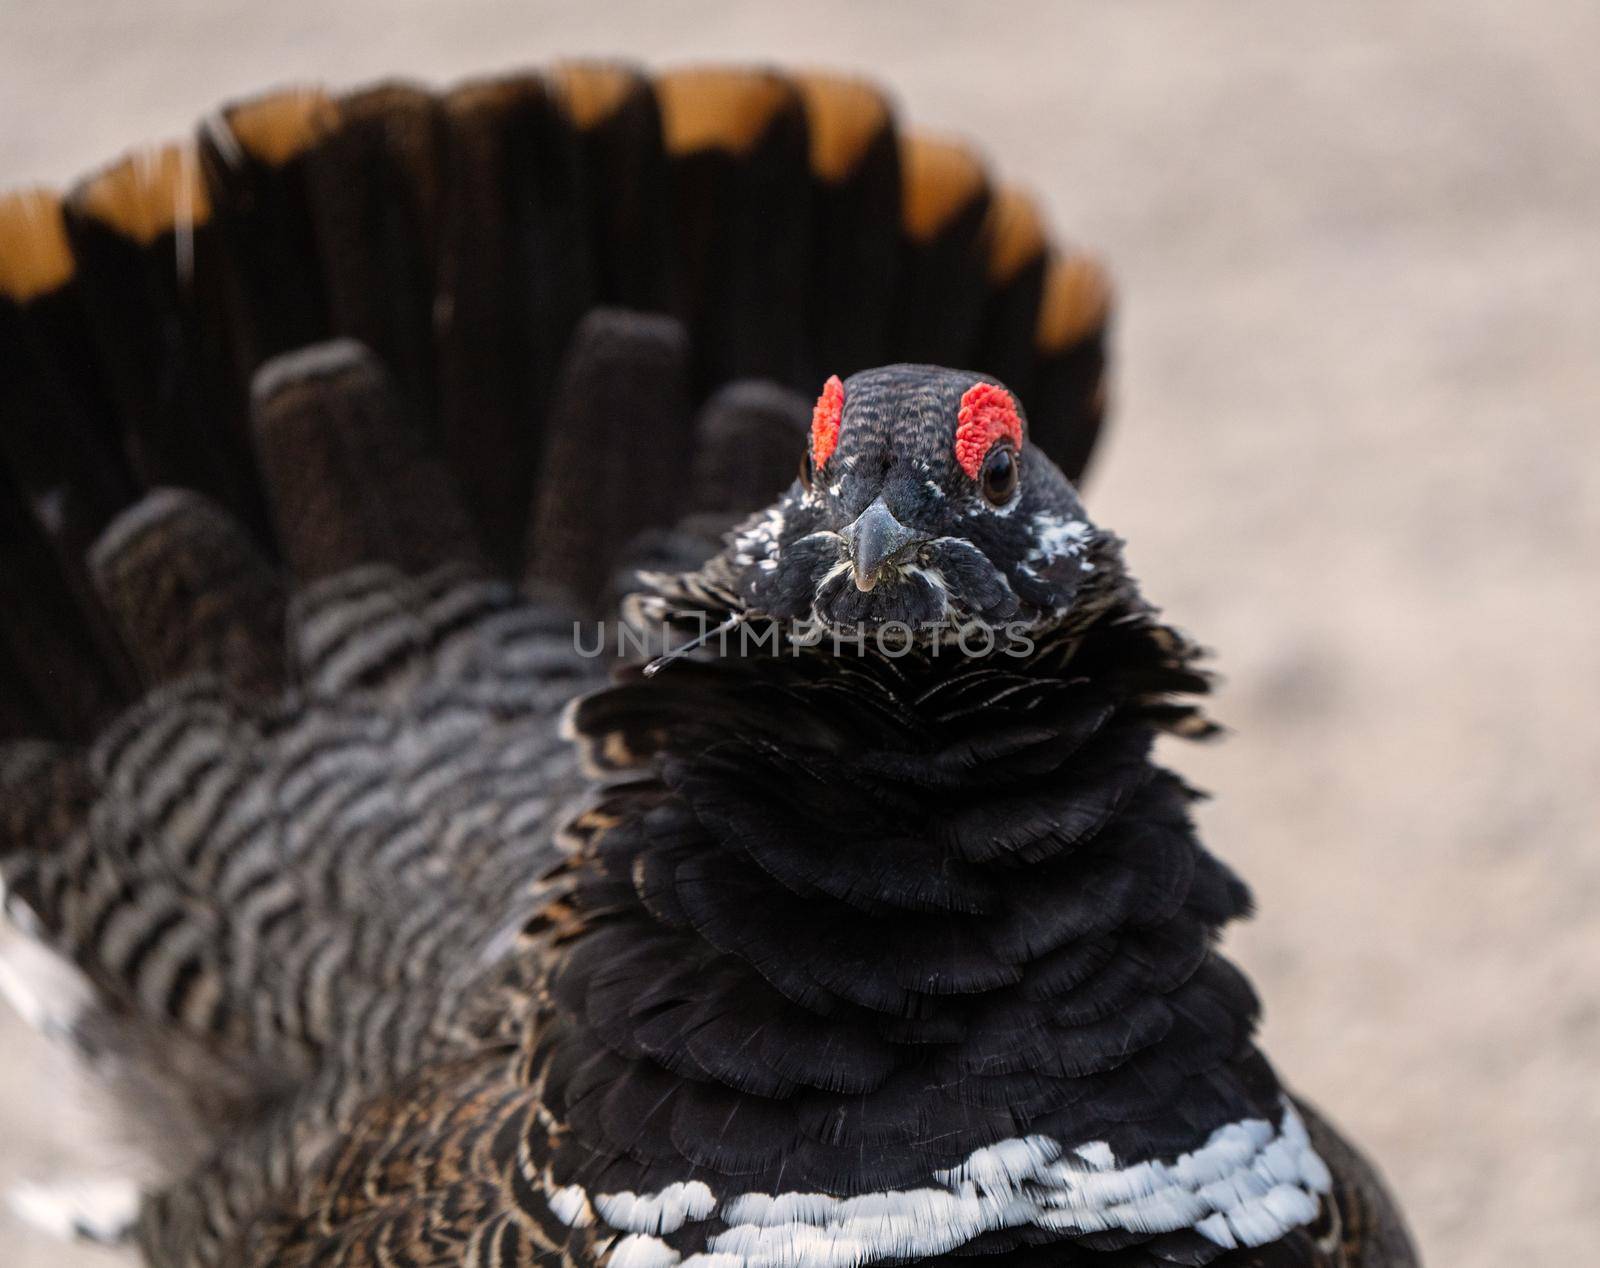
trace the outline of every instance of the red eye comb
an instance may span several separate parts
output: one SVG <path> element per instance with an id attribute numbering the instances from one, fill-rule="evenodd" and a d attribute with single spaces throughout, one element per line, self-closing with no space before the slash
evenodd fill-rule
<path id="1" fill-rule="evenodd" d="M 990 448 L 1000 439 L 1007 438 L 1020 450 L 1023 436 L 1021 419 L 1015 402 L 1009 392 L 995 384 L 980 381 L 968 389 L 961 399 L 954 445 L 957 461 L 970 478 L 977 479 Z"/>
<path id="2" fill-rule="evenodd" d="M 828 378 L 814 408 L 811 432 L 811 453 L 814 466 L 820 469 L 832 455 L 837 445 L 844 401 L 844 392 L 842 382 L 836 374 Z"/>

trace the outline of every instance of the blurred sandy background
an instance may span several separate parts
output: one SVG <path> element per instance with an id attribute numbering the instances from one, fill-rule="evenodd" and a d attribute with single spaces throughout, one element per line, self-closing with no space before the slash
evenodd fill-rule
<path id="1" fill-rule="evenodd" d="M 1218 652 L 1228 683 L 1216 707 L 1237 733 L 1223 745 L 1170 756 L 1220 798 L 1203 812 L 1210 843 L 1256 884 L 1262 915 L 1231 940 L 1267 1000 L 1266 1044 L 1283 1071 L 1374 1151 L 1405 1200 L 1431 1263 L 1456 1267 L 1593 1262 L 1600 1235 L 1600 737 L 1600 380 L 1600 7 L 1589 0 L 1304 4 L 1259 0 L 784 5 L 658 2 L 552 4 L 0 0 L 0 184 L 64 181 L 134 141 L 177 135 L 217 100 L 291 80 L 351 83 L 396 72 L 437 80 L 578 53 L 623 53 L 657 62 L 707 56 L 824 64 L 868 71 L 893 86 L 909 119 L 982 139 L 999 170 L 1034 187 L 1065 231 L 1105 252 L 1121 283 L 1116 428 L 1088 490 L 1091 509 L 1126 535 L 1149 592 Z M 59 1080 L 39 1046 L 7 1015 L 0 1019 L 0 1181 L 64 1169 Z M 18 1268 L 81 1262 L 0 1219 L 0 1262 Z"/>

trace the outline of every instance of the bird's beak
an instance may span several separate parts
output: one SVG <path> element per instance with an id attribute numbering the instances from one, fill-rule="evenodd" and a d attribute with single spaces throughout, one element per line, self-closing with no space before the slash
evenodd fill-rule
<path id="1" fill-rule="evenodd" d="M 870 591 L 876 584 L 882 567 L 902 558 L 928 538 L 898 521 L 880 496 L 870 504 L 854 522 L 844 529 L 842 534 L 849 547 L 856 586 L 862 592 Z"/>

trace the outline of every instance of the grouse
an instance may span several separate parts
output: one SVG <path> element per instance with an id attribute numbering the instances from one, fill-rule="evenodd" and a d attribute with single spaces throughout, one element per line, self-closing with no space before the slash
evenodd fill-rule
<path id="1" fill-rule="evenodd" d="M 1258 1000 L 1216 941 L 1250 906 L 1246 887 L 1195 839 L 1189 785 L 1152 761 L 1156 737 L 1208 735 L 1199 652 L 1139 596 L 1116 537 L 1090 519 L 1077 492 L 1102 416 L 1109 287 L 1090 258 L 1049 244 L 1033 205 L 958 145 L 899 132 L 885 98 L 859 81 L 718 68 L 645 74 L 586 63 L 433 91 L 397 82 L 341 96 L 294 90 L 225 107 L 188 142 L 134 155 L 61 195 L 33 190 L 0 200 L 0 869 L 9 924 L 0 979 L 27 1015 L 75 1049 L 142 1153 L 142 1169 L 75 1202 L 38 1188 L 21 1205 L 164 1266 L 562 1265 L 571 1268 L 840 1268 L 916 1264 L 1401 1268 L 1417 1261 L 1377 1175 L 1314 1109 L 1288 1092 L 1253 1041 Z"/>

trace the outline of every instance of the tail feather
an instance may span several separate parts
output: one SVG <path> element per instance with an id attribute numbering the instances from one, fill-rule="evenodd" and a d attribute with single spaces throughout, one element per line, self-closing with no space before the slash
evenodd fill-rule
<path id="1" fill-rule="evenodd" d="M 44 704 L 30 687 L 31 675 L 27 664 L 16 660 L 8 646 L 0 646 L 0 736 L 7 737 L 48 734 L 52 728 L 51 720 Z"/>
<path id="2" fill-rule="evenodd" d="M 450 180 L 443 217 L 436 312 L 443 446 L 492 559 L 503 571 L 514 572 L 520 567 L 522 536 L 541 452 L 539 423 L 571 329 L 589 305 L 592 294 L 579 150 L 563 113 L 538 78 L 529 76 L 468 84 L 446 96 Z"/>
<path id="3" fill-rule="evenodd" d="M 276 695 L 286 683 L 282 633 L 286 599 L 281 576 L 238 523 L 208 499 L 187 490 L 163 489 L 148 494 L 116 519 L 99 539 L 90 556 L 97 593 L 147 688 L 201 674 L 216 676 L 241 694 L 265 698 Z"/>
<path id="4" fill-rule="evenodd" d="M 652 81 L 631 68 L 607 63 L 569 63 L 556 66 L 549 75 L 549 88 L 576 130 L 585 199 L 589 257 L 593 265 L 596 302 L 644 311 L 668 311 L 673 285 L 672 221 L 668 215 L 669 166 L 663 138 L 660 106 Z"/>
<path id="5" fill-rule="evenodd" d="M 308 156 L 328 130 L 335 106 L 318 90 L 298 90 L 235 104 L 208 118 L 199 131 L 199 154 L 210 210 L 222 248 L 218 262 L 235 342 L 237 375 L 242 383 L 268 358 L 327 337 L 330 332 L 327 301 L 308 196 Z"/>
<path id="6" fill-rule="evenodd" d="M 445 188 L 446 133 L 444 109 L 435 94 L 413 84 L 391 83 L 340 97 L 324 136 L 308 152 L 307 183 L 332 332 L 367 345 L 387 367 L 427 435 L 437 437 L 439 428 L 434 346 L 434 300 Z"/>
<path id="7" fill-rule="evenodd" d="M 901 165 L 894 116 L 886 96 L 864 82 L 816 75 L 796 77 L 809 125 L 811 183 L 812 249 L 806 334 L 812 350 L 806 385 L 819 384 L 830 374 L 846 375 L 899 356 L 889 352 L 901 233 Z"/>
<path id="8" fill-rule="evenodd" d="M 1075 483 L 1083 479 L 1103 425 L 1106 411 L 1107 345 L 1111 308 L 1110 282 L 1102 266 L 1086 255 L 1052 253 L 1046 268 L 1035 330 L 1034 389 L 1028 412 L 1035 440 Z"/>
<path id="9" fill-rule="evenodd" d="M 664 138 L 671 161 L 672 212 L 677 280 L 675 311 L 696 335 L 697 385 L 703 389 L 736 377 L 759 376 L 793 383 L 810 367 L 804 339 L 811 223 L 808 132 L 800 94 L 791 82 L 773 73 L 698 68 L 670 73 L 658 80 Z"/>
<path id="10" fill-rule="evenodd" d="M 804 452 L 813 403 L 797 392 L 766 380 L 737 380 L 716 391 L 701 410 L 694 427 L 691 507 L 695 513 L 717 517 L 725 524 L 757 510 L 770 501 L 772 493 L 794 477 L 798 454 Z"/>
<path id="11" fill-rule="evenodd" d="M 41 190 L 0 197 L 0 456 L 31 503 L 52 503 L 52 514 L 76 542 L 87 544 L 116 510 L 130 501 L 136 487 L 125 458 L 82 300 L 82 273 L 72 254 L 61 199 Z"/>
<path id="12" fill-rule="evenodd" d="M 0 485 L 0 573 L 5 579 L 6 601 L 0 604 L 0 656 L 16 685 L 10 694 L 13 725 L 27 726 L 4 737 L 32 735 L 61 739 L 86 737 L 132 699 L 134 683 L 125 660 L 108 640 L 98 612 L 86 607 L 86 595 L 79 585 L 81 570 L 62 557 L 58 542 L 48 536 L 10 479 Z"/>
<path id="13" fill-rule="evenodd" d="M 79 285 L 128 462 L 142 487 L 169 485 L 196 489 L 234 508 L 259 529 L 262 521 L 244 423 L 244 400 L 232 362 L 233 352 L 225 324 L 215 319 L 221 306 L 219 241 L 194 146 L 176 145 L 133 155 L 81 183 L 66 201 L 66 224 L 78 270 Z"/>
<path id="14" fill-rule="evenodd" d="M 1048 245 L 1041 216 L 1031 197 L 1015 187 L 1001 186 L 993 191 L 985 230 L 988 292 L 976 362 L 1005 381 L 1032 409 L 1035 360 L 1033 337 L 1048 264 Z"/>
<path id="15" fill-rule="evenodd" d="M 652 528 L 624 543 L 608 589 L 603 593 L 603 606 L 615 610 L 637 589 L 640 571 L 686 572 L 700 565 L 737 521 L 768 504 L 774 490 L 793 480 L 797 453 L 804 452 L 813 403 L 797 392 L 764 379 L 745 379 L 729 383 L 715 392 L 696 417 L 693 430 L 692 463 L 688 512 L 669 528 Z"/>
<path id="16" fill-rule="evenodd" d="M 18 515 L 30 519 L 59 556 L 63 581 L 80 598 L 89 592 L 83 555 L 106 522 L 135 496 L 138 485 L 129 466 L 83 303 L 83 277 L 72 255 L 61 201 L 53 195 L 31 192 L 0 199 L 0 456 Z"/>
<path id="17" fill-rule="evenodd" d="M 476 536 L 445 469 L 427 447 L 382 366 L 362 346 L 350 340 L 334 340 L 273 359 L 256 376 L 254 416 L 256 447 L 279 541 L 296 579 L 306 583 L 366 563 L 387 562 L 407 572 L 425 572 L 446 563 L 476 561 Z"/>
<path id="18" fill-rule="evenodd" d="M 75 267 L 62 216 L 59 197 L 49 190 L 33 189 L 9 193 L 0 199 L 0 290 L 11 304 L 24 305 L 64 289 L 71 280 Z"/>
<path id="19" fill-rule="evenodd" d="M 1028 402 L 1032 439 L 1057 462 L 1072 481 L 1081 482 L 1103 421 L 1107 328 L 1110 312 L 1110 287 L 1103 268 L 1087 255 L 1059 252 L 1049 244 L 1041 214 L 1029 194 L 1004 185 L 994 192 L 986 228 L 989 290 L 977 363 L 1001 377 Z"/>
<path id="20" fill-rule="evenodd" d="M 901 141 L 902 203 L 901 264 L 893 312 L 896 359 L 954 366 L 973 364 L 987 296 L 988 262 L 986 227 L 991 201 L 988 177 L 977 156 L 962 145 L 913 133 Z"/>
<path id="21" fill-rule="evenodd" d="M 688 485 L 691 438 L 688 338 L 681 324 L 669 317 L 598 308 L 585 319 L 574 336 L 547 428 L 548 444 L 544 462 L 549 475 L 538 493 L 531 524 L 528 580 L 572 593 L 588 608 L 600 599 L 614 563 L 628 542 L 643 529 L 669 522 L 682 510 L 682 492 Z"/>

